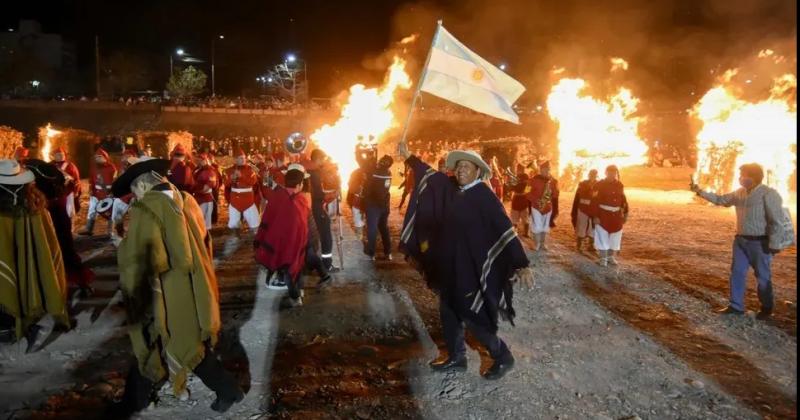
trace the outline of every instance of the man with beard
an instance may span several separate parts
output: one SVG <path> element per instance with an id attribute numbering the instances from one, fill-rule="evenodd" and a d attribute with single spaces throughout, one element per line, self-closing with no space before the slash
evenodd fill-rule
<path id="1" fill-rule="evenodd" d="M 454 171 L 454 178 L 435 171 L 409 152 L 405 143 L 401 141 L 398 151 L 413 169 L 416 187 L 405 217 L 401 237 L 401 249 L 407 256 L 412 265 L 422 272 L 428 284 L 439 296 L 440 317 L 447 350 L 447 357 L 432 361 L 429 366 L 436 371 L 466 370 L 467 364 L 464 340 L 464 325 L 487 350 L 494 362 L 482 375 L 486 379 L 494 380 L 502 377 L 513 367 L 514 359 L 508 347 L 497 335 L 499 317 L 512 323 L 515 313 L 512 305 L 513 283 L 518 279 L 530 287 L 533 281 L 533 274 L 524 250 L 500 201 L 484 181 L 490 177 L 491 169 L 475 151 L 454 151 L 449 153 L 446 160 L 447 168 Z"/>
<path id="2" fill-rule="evenodd" d="M 555 220 L 558 214 L 558 205 L 559 193 L 557 181 L 550 176 L 550 164 L 548 160 L 539 165 L 539 173 L 529 181 L 530 187 L 530 191 L 528 198 L 531 208 L 531 223 L 532 229 L 536 242 L 536 250 L 547 250 L 546 241 L 546 237 L 551 227 L 555 227 Z"/>
<path id="3" fill-rule="evenodd" d="M 590 207 L 593 189 L 597 181 L 597 169 L 589 170 L 588 179 L 579 183 L 575 195 L 571 211 L 571 219 L 576 235 L 576 248 L 579 253 L 582 249 L 582 243 L 588 238 L 587 242 L 589 251 L 594 251 L 592 218 L 590 216 Z"/>
<path id="4" fill-rule="evenodd" d="M 590 205 L 590 211 L 593 221 L 595 230 L 594 235 L 594 244 L 600 256 L 599 262 L 600 266 L 617 265 L 618 263 L 614 257 L 620 250 L 623 225 L 627 220 L 629 209 L 624 190 L 624 186 L 619 180 L 619 171 L 615 165 L 611 165 L 606 168 L 605 178 L 595 184 Z"/>
<path id="5" fill-rule="evenodd" d="M 156 392 L 167 379 L 171 382 L 175 396 L 184 393 L 189 372 L 194 372 L 217 396 L 211 407 L 214 411 L 223 412 L 245 397 L 235 379 L 222 365 L 213 352 L 220 329 L 219 294 L 212 259 L 212 245 L 198 205 L 189 193 L 180 191 L 169 183 L 166 176 L 171 162 L 161 159 L 141 158 L 114 182 L 113 191 L 118 197 L 133 192 L 137 198 L 130 210 L 130 230 L 120 245 L 117 257 L 120 274 L 120 287 L 123 293 L 128 316 L 128 332 L 137 362 L 130 370 L 121 404 L 115 408 L 123 413 L 131 413 L 147 407 Z"/>

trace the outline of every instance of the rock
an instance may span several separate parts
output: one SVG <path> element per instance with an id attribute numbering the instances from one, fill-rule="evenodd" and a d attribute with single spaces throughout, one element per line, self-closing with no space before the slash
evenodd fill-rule
<path id="1" fill-rule="evenodd" d="M 556 380 L 556 381 L 560 379 L 560 375 L 557 372 L 553 371 L 549 373 L 551 374 L 550 375 L 551 379 Z"/>
<path id="2" fill-rule="evenodd" d="M 620 418 L 619 420 L 643 420 L 637 415 L 631 415 L 633 416 L 628 416 Z"/>
<path id="3" fill-rule="evenodd" d="M 689 383 L 692 387 L 699 390 L 703 390 L 705 387 L 704 383 L 698 380 L 691 380 Z"/>

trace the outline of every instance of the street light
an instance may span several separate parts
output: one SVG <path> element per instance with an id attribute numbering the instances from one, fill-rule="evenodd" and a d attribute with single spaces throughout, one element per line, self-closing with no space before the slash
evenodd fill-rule
<path id="1" fill-rule="evenodd" d="M 211 42 L 211 74 L 212 78 L 211 82 L 212 86 L 212 97 L 216 96 L 215 95 L 215 42 L 217 39 L 224 40 L 224 35 L 219 35 L 216 37 L 212 37 Z"/>
<path id="2" fill-rule="evenodd" d="M 170 59 L 170 76 L 173 76 L 174 74 L 173 58 L 173 54 L 171 53 L 169 57 Z M 182 56 L 184 55 L 184 51 L 182 48 L 178 48 L 175 52 L 178 56 Z"/>
<path id="3" fill-rule="evenodd" d="M 506 69 L 506 65 L 507 64 L 503 63 L 499 65 L 500 70 L 504 70 Z"/>
<path id="4" fill-rule="evenodd" d="M 295 55 L 290 53 L 291 54 L 288 54 L 286 58 L 289 63 L 294 63 L 296 61 L 296 57 Z"/>

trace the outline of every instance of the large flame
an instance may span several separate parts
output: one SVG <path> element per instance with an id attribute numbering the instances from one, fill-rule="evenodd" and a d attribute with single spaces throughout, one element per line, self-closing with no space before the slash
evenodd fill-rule
<path id="1" fill-rule="evenodd" d="M 52 128 L 50 122 L 44 127 L 39 129 L 39 140 L 44 142 L 40 150 L 41 159 L 46 162 L 50 162 L 51 158 L 51 152 L 54 138 L 62 132 Z"/>
<path id="2" fill-rule="evenodd" d="M 356 84 L 350 88 L 348 97 L 340 112 L 340 118 L 333 125 L 327 124 L 312 133 L 310 137 L 312 141 L 328 155 L 332 160 L 338 164 L 340 177 L 345 181 L 357 166 L 355 158 L 355 149 L 359 135 L 366 139 L 374 135 L 375 141 L 380 142 L 383 135 L 398 124 L 392 106 L 395 95 L 398 89 L 408 89 L 411 85 L 411 81 L 405 70 L 406 61 L 395 56 L 383 86 L 379 88 L 367 88 L 361 84 Z"/>
<path id="3" fill-rule="evenodd" d="M 753 101 L 742 98 L 742 92 L 732 80 L 738 74 L 738 70 L 729 70 L 720 79 L 717 85 L 707 92 L 692 110 L 691 115 L 703 125 L 697 135 L 698 162 L 695 178 L 702 187 L 718 191 L 729 191 L 735 188 L 736 181 L 735 174 L 738 167 L 746 163 L 759 163 L 765 170 L 764 183 L 773 187 L 781 194 L 784 200 L 788 199 L 792 177 L 796 170 L 796 153 L 797 135 L 796 106 L 793 99 L 796 89 L 796 76 L 792 74 L 783 74 L 772 79 L 768 98 L 758 101 Z M 773 57 L 772 50 L 763 50 L 758 58 L 773 58 L 777 64 L 783 61 L 783 57 Z M 750 78 L 745 83 L 750 84 Z"/>
<path id="4" fill-rule="evenodd" d="M 606 101 L 589 96 L 585 91 L 588 86 L 586 80 L 565 78 L 558 81 L 552 88 L 547 99 L 547 109 L 551 119 L 558 123 L 558 144 L 559 150 L 558 173 L 566 189 L 574 186 L 591 169 L 596 169 L 602 173 L 606 166 L 613 164 L 622 167 L 642 164 L 646 162 L 647 146 L 638 134 L 639 125 L 642 121 L 641 117 L 634 116 L 637 109 L 638 100 L 627 88 L 621 88 Z M 623 69 L 628 64 L 619 58 L 614 60 L 615 69 Z"/>

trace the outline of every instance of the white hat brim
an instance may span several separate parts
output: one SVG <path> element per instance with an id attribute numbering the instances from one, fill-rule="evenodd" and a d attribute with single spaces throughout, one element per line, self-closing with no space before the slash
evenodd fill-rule
<path id="1" fill-rule="evenodd" d="M 479 177 L 483 180 L 487 180 L 491 178 L 491 174 L 492 172 L 490 167 L 477 153 L 457 150 L 447 154 L 445 165 L 448 170 L 454 170 L 458 161 L 466 160 L 478 166 L 481 171 L 481 176 Z"/>
<path id="2" fill-rule="evenodd" d="M 0 184 L 7 185 L 22 185 L 30 183 L 35 181 L 35 176 L 33 172 L 27 169 L 25 169 L 17 175 L 10 175 L 12 176 L 4 175 L 0 175 Z"/>

